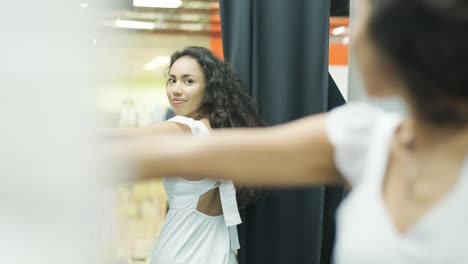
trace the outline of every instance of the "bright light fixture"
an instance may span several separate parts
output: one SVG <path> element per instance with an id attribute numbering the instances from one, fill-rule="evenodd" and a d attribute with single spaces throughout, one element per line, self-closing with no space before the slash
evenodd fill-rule
<path id="1" fill-rule="evenodd" d="M 349 36 L 347 36 L 343 38 L 342 41 L 343 44 L 348 45 L 350 40 Z"/>
<path id="2" fill-rule="evenodd" d="M 133 5 L 137 7 L 144 7 L 163 8 L 178 8 L 182 3 L 182 1 L 180 0 L 133 0 Z"/>
<path id="3" fill-rule="evenodd" d="M 146 29 L 151 30 L 155 28 L 155 24 L 151 22 L 138 21 L 132 20 L 125 20 L 117 19 L 115 22 L 115 27 L 122 28 L 141 29 Z"/>
<path id="4" fill-rule="evenodd" d="M 334 29 L 333 28 L 332 34 L 336 36 L 339 35 L 340 35 L 346 32 L 346 28 L 345 26 L 341 26 L 339 27 L 338 27 Z"/>
<path id="5" fill-rule="evenodd" d="M 83 8 L 88 8 L 89 6 L 89 4 L 84 2 L 82 3 L 80 3 L 80 7 Z"/>
<path id="6" fill-rule="evenodd" d="M 194 31 L 198 31 L 203 30 L 203 25 L 201 24 L 182 24 L 177 27 L 182 30 Z"/>
<path id="7" fill-rule="evenodd" d="M 146 63 L 143 67 L 144 70 L 147 71 L 153 71 L 161 67 L 166 66 L 170 63 L 170 57 L 168 56 L 158 56 L 148 63 Z"/>

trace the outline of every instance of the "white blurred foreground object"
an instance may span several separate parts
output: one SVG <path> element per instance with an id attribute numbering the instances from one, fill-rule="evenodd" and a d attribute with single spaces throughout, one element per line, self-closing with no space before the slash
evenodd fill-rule
<path id="1" fill-rule="evenodd" d="M 91 155 L 91 141 L 94 124 L 92 88 L 94 70 L 92 43 L 92 30 L 82 23 L 92 24 L 92 16 L 86 13 L 91 8 L 83 9 L 74 1 L 34 1 L 20 2 L 10 1 L 1 6 L 0 29 L 2 40 L 0 44 L 1 59 L 0 92 L 0 147 L 0 245 L 1 263 L 39 263 L 56 264 L 92 263 L 92 252 L 86 246 L 86 240 L 95 221 L 89 205 L 94 197 L 98 181 L 102 175 L 95 165 Z"/>

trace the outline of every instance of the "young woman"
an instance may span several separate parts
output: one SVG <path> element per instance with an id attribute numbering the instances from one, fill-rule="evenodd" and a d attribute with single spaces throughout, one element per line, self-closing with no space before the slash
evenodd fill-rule
<path id="1" fill-rule="evenodd" d="M 177 116 L 165 122 L 143 128 L 108 130 L 106 136 L 133 142 L 146 137 L 158 137 L 165 134 L 185 134 L 198 136 L 209 135 L 212 128 L 247 127 L 262 126 L 263 123 L 257 112 L 253 99 L 248 95 L 237 74 L 232 67 L 215 56 L 207 49 L 200 47 L 190 47 L 172 54 L 166 87 L 167 95 L 172 109 Z M 151 259 L 152 264 L 203 263 L 237 264 L 235 250 L 239 248 L 239 244 L 236 226 L 241 223 L 236 198 L 236 189 L 231 181 L 220 181 L 199 177 L 186 179 L 182 176 L 164 180 L 163 184 L 168 196 L 169 210 Z M 240 188 L 239 200 L 244 203 L 264 196 L 262 191 L 255 191 L 249 188 Z M 179 142 L 167 142 L 175 147 L 179 146 Z"/>
<path id="2" fill-rule="evenodd" d="M 468 35 L 463 33 L 468 27 L 468 2 L 464 0 L 437 1 L 433 0 L 357 0 L 357 19 L 352 38 L 352 46 L 361 67 L 368 94 L 373 97 L 400 96 L 407 105 L 407 114 L 403 116 L 384 112 L 363 104 L 350 104 L 326 114 L 309 117 L 272 128 L 244 129 L 214 132 L 210 137 L 194 138 L 176 136 L 131 143 L 120 149 L 138 167 L 138 177 L 155 177 L 181 175 L 194 178 L 202 176 L 230 179 L 246 184 L 297 185 L 332 183 L 349 184 L 352 190 L 339 209 L 337 220 L 337 235 L 335 252 L 335 263 L 379 263 L 468 263 L 468 212 L 466 204 L 468 197 L 468 76 L 465 64 L 468 59 Z"/>

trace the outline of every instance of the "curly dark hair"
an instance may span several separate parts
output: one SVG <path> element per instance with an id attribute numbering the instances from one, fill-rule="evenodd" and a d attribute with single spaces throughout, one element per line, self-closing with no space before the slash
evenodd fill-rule
<path id="1" fill-rule="evenodd" d="M 255 101 L 248 93 L 239 75 L 232 65 L 215 56 L 208 48 L 192 46 L 179 51 L 174 52 L 171 57 L 169 71 L 176 60 L 184 56 L 188 56 L 196 60 L 201 67 L 205 77 L 206 89 L 205 95 L 201 105 L 197 113 L 197 118 L 207 118 L 213 128 L 252 127 L 266 126 L 258 112 Z M 240 208 L 246 206 L 249 202 L 263 200 L 269 195 L 270 191 L 262 189 L 246 187 L 247 186 L 237 186 L 237 199 Z"/>
<path id="2" fill-rule="evenodd" d="M 201 67 L 205 77 L 206 89 L 204 100 L 198 111 L 198 118 L 207 118 L 213 128 L 246 127 L 256 127 L 265 125 L 258 113 L 254 99 L 248 94 L 238 74 L 232 66 L 228 63 L 223 61 L 214 55 L 209 49 L 201 47 L 188 47 L 172 54 L 169 69 L 170 69 L 175 61 L 182 57 L 187 56 L 194 58 Z"/>
<path id="3" fill-rule="evenodd" d="M 468 36 L 465 32 L 468 27 L 468 1 L 464 0 L 370 0 L 371 6 L 371 12 L 368 23 L 368 33 L 382 53 L 394 66 L 408 86 L 406 90 L 420 115 L 431 123 L 442 126 L 464 126 L 468 124 L 468 72 L 465 65 L 468 60 Z"/>

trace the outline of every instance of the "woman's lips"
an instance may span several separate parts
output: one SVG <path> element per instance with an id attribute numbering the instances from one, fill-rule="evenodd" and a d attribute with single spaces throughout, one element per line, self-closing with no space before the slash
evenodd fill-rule
<path id="1" fill-rule="evenodd" d="M 180 99 L 175 99 L 171 100 L 172 103 L 176 105 L 181 104 L 186 102 L 186 100 Z"/>

